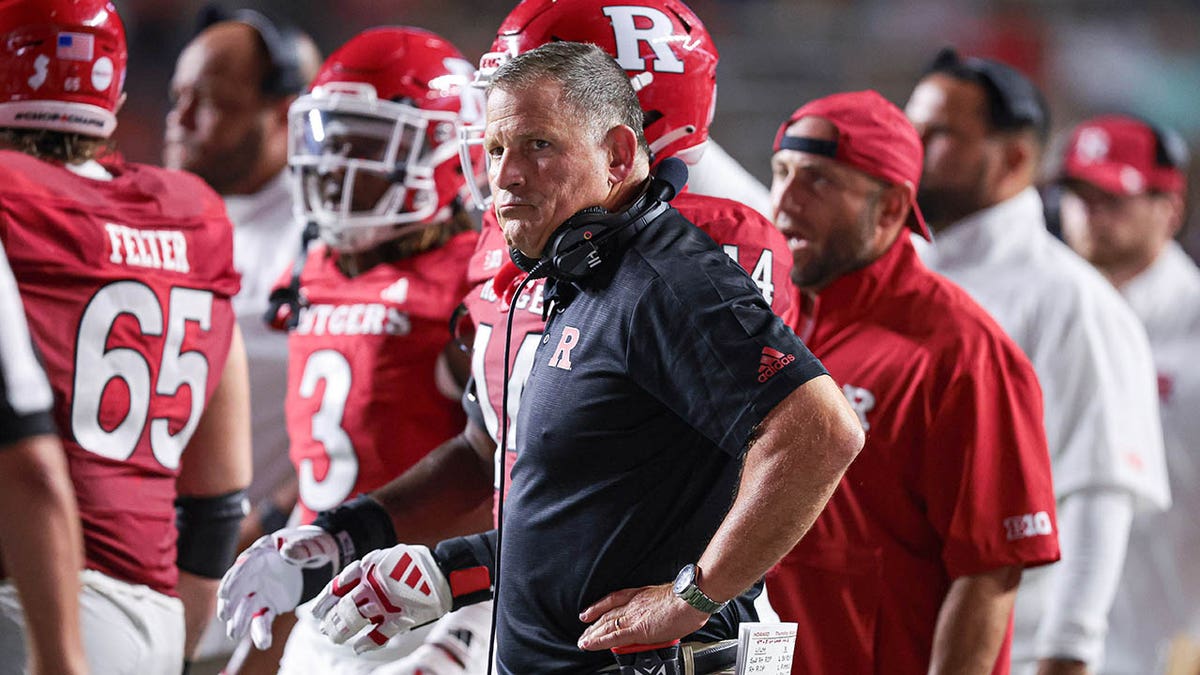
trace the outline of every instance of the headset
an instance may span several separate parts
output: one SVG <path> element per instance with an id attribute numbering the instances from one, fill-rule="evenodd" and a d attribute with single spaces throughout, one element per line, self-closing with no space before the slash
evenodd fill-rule
<path id="1" fill-rule="evenodd" d="M 600 206 L 584 208 L 570 217 L 552 233 L 540 259 L 529 258 L 513 247 L 509 253 L 517 266 L 535 279 L 535 274 L 571 282 L 585 281 L 613 255 L 618 253 L 625 234 L 632 225 L 641 225 L 656 218 L 669 208 L 668 202 L 682 190 L 688 175 L 686 164 L 677 158 L 668 158 L 661 161 L 654 176 L 643 193 L 625 210 L 611 213 Z"/>
<path id="2" fill-rule="evenodd" d="M 233 21 L 249 25 L 256 31 L 266 49 L 270 68 L 262 81 L 261 89 L 264 94 L 275 97 L 282 97 L 300 94 L 307 88 L 307 82 L 301 70 L 300 32 L 291 26 L 274 23 L 262 13 L 249 9 L 229 11 L 215 4 L 207 4 L 198 15 L 198 32 L 218 22 Z"/>

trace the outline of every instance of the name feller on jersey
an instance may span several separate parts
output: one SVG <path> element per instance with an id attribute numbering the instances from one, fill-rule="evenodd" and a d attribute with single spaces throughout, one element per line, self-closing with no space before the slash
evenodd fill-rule
<path id="1" fill-rule="evenodd" d="M 113 223 L 106 223 L 105 227 L 110 243 L 110 261 L 117 264 L 185 273 L 190 272 L 187 240 L 183 232 L 176 230 L 141 230 Z"/>

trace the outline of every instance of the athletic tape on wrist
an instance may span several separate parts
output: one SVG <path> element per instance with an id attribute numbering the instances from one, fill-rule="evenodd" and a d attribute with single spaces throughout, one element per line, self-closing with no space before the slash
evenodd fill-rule
<path id="1" fill-rule="evenodd" d="M 329 511 L 319 514 L 313 524 L 329 532 L 337 543 L 339 550 L 338 568 L 343 568 L 351 562 L 360 558 L 368 552 L 389 548 L 398 544 L 390 516 L 380 504 L 366 495 L 362 495 Z"/>

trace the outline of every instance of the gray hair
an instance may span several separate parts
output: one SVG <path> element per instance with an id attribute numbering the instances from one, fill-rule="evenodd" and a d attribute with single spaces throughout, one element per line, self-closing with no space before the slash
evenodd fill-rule
<path id="1" fill-rule="evenodd" d="M 510 92 L 517 92 L 541 84 L 542 79 L 549 78 L 561 84 L 563 97 L 580 117 L 597 140 L 618 124 L 630 127 L 636 134 L 639 148 L 649 157 L 650 151 L 643 130 L 644 114 L 627 74 L 605 51 L 592 44 L 562 41 L 548 43 L 517 56 L 500 67 L 492 76 L 487 88 L 488 95 L 497 88 Z"/>

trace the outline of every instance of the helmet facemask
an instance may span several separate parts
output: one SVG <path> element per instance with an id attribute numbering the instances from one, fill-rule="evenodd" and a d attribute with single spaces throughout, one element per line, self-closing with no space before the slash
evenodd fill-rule
<path id="1" fill-rule="evenodd" d="M 323 242 L 340 252 L 360 252 L 417 229 L 449 219 L 450 204 L 440 206 L 435 172 L 446 162 L 455 160 L 460 124 L 455 112 L 419 109 L 407 103 L 379 100 L 372 85 L 363 83 L 329 83 L 296 100 L 289 112 L 289 156 L 297 215 L 317 224 Z"/>

